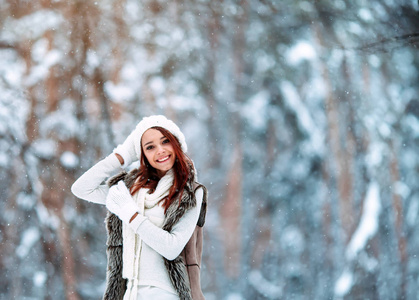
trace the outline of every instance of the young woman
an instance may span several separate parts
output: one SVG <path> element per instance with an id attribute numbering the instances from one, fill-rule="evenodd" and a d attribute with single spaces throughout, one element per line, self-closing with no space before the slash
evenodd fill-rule
<path id="1" fill-rule="evenodd" d="M 184 135 L 174 123 L 163 116 L 151 116 L 143 119 L 123 143 L 114 149 L 113 153 L 93 166 L 74 183 L 71 189 L 74 195 L 85 200 L 105 205 L 109 211 L 106 219 L 108 234 L 107 249 L 108 259 L 107 284 L 104 299 L 138 300 L 143 299 L 204 299 L 200 285 L 199 271 L 202 251 L 202 227 L 205 221 L 206 203 L 206 188 L 196 182 L 196 173 L 193 163 L 186 154 L 187 146 Z M 101 184 L 119 170 L 127 167 L 136 160 L 140 160 L 140 167 L 127 173 L 123 172 L 109 179 L 107 184 Z"/>

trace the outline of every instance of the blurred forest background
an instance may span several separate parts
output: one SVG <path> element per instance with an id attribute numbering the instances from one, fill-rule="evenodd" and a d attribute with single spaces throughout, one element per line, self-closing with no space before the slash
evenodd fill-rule
<path id="1" fill-rule="evenodd" d="M 419 6 L 417 0 L 339 0 L 329 1 L 219 0 L 172 1 L 154 0 L 26 0 L 0 0 L 0 299 L 100 299 L 104 290 L 106 267 L 104 207 L 76 199 L 69 190 L 74 180 L 123 141 L 141 118 L 151 114 L 164 114 L 175 121 L 184 132 L 201 181 L 210 189 L 209 208 L 205 230 L 205 248 L 201 272 L 203 289 L 207 299 L 419 299 L 419 96 Z"/>

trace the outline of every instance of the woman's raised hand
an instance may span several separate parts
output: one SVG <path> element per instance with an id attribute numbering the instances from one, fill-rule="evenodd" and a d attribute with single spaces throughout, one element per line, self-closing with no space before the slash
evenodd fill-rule
<path id="1" fill-rule="evenodd" d="M 126 139 L 123 143 L 117 146 L 113 151 L 113 153 L 118 154 L 122 157 L 123 161 L 121 164 L 124 168 L 128 166 L 135 161 L 138 160 L 135 149 L 135 143 L 133 131 Z M 136 142 L 140 143 L 140 140 Z"/>

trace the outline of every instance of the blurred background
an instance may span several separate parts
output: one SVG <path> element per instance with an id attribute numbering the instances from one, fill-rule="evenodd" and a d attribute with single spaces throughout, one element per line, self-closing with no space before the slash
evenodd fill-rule
<path id="1" fill-rule="evenodd" d="M 219 0 L 172 1 L 154 0 L 25 0 L 0 0 L 0 299 L 100 299 L 104 291 L 106 270 L 105 207 L 76 199 L 69 189 L 76 178 L 120 144 L 143 117 L 153 114 L 163 114 L 175 121 L 184 133 L 201 182 L 209 188 L 209 208 L 205 230 L 203 265 L 201 269 L 203 291 L 207 299 L 418 299 L 419 281 L 419 156 L 419 52 L 419 6 L 417 0 L 343 0 L 327 1 Z"/>

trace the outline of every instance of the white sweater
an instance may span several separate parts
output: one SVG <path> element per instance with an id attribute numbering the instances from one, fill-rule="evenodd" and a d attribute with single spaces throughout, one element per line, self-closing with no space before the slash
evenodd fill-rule
<path id="1" fill-rule="evenodd" d="M 161 229 L 164 219 L 164 209 L 159 205 L 154 206 L 153 208 L 144 210 L 144 214 L 147 219 L 141 223 L 136 232 L 142 240 L 142 247 L 139 268 L 139 285 L 146 285 L 155 286 L 176 293 L 172 284 L 165 266 L 163 257 L 169 260 L 175 259 L 181 252 L 190 238 L 196 226 L 200 211 L 203 198 L 203 190 L 199 188 L 196 194 L 197 205 L 188 211 L 183 216 L 170 232 Z M 87 171 L 72 185 L 71 190 L 74 195 L 84 200 L 104 205 L 109 188 L 104 182 L 109 177 L 121 171 L 121 165 L 115 155 L 111 154 L 96 164 Z"/>

